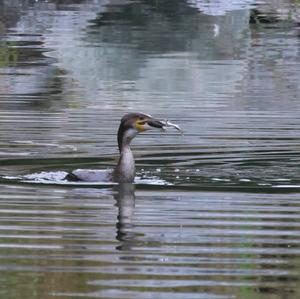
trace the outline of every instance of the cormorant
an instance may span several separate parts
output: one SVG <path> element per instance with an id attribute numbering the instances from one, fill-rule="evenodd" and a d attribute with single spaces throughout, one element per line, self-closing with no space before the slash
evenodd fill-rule
<path id="1" fill-rule="evenodd" d="M 130 183 L 134 182 L 135 174 L 135 163 L 133 154 L 130 147 L 130 143 L 137 134 L 154 129 L 163 129 L 167 127 L 173 127 L 180 131 L 178 126 L 168 121 L 161 121 L 154 118 L 149 115 L 142 113 L 128 113 L 122 117 L 118 131 L 118 137 L 117 135 L 120 157 L 117 166 L 113 171 L 105 170 L 92 170 L 78 169 L 73 171 L 66 176 L 65 179 L 71 181 L 100 182 L 107 182 L 109 181 L 121 183 Z"/>

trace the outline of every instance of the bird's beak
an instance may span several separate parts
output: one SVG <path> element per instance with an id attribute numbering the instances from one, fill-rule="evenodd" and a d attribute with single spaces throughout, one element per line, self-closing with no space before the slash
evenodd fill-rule
<path id="1" fill-rule="evenodd" d="M 154 128 L 163 129 L 165 125 L 164 123 L 158 120 L 152 118 L 148 120 L 147 119 L 147 124 L 148 124 L 150 128 Z"/>
<path id="2" fill-rule="evenodd" d="M 151 117 L 148 118 L 143 120 L 138 120 L 135 124 L 135 128 L 136 128 L 138 132 L 142 132 L 154 129 L 163 129 L 164 125 L 162 122 Z"/>
<path id="3" fill-rule="evenodd" d="M 152 118 L 148 120 L 147 123 L 149 127 L 156 128 L 164 130 L 171 127 L 176 129 L 177 130 L 182 134 L 183 132 L 179 126 L 167 120 L 161 121 L 154 119 L 153 120 Z"/>
<path id="4" fill-rule="evenodd" d="M 142 132 L 155 129 L 159 129 L 164 130 L 169 127 L 172 127 L 176 129 L 181 132 L 182 132 L 179 126 L 168 121 L 169 120 L 161 121 L 150 117 L 145 120 L 139 120 L 135 123 L 135 127 L 138 132 Z"/>

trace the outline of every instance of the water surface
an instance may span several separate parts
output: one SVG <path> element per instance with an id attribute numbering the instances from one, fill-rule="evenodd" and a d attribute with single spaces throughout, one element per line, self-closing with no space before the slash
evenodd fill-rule
<path id="1" fill-rule="evenodd" d="M 300 201 L 299 150 L 300 146 L 299 57 L 299 6 L 291 1 L 217 1 L 213 2 L 176 0 L 170 1 L 16 1 L 0 1 L 0 185 L 0 237 L 1 296 L 8 298 L 206 298 L 299 298 L 299 233 Z M 120 117 L 128 111 L 142 111 L 178 124 L 185 130 L 182 136 L 175 131 L 146 133 L 135 138 L 133 146 L 137 167 L 136 186 L 67 183 L 62 180 L 64 172 L 76 168 L 111 169 L 117 161 L 116 132 Z"/>

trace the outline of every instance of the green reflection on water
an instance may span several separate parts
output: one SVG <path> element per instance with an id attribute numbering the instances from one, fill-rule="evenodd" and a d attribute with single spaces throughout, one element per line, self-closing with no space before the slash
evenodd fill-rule
<path id="1" fill-rule="evenodd" d="M 19 57 L 18 50 L 15 48 L 13 47 L 17 44 L 14 42 L 0 42 L 0 68 L 2 68 L 10 66 L 15 66 Z"/>

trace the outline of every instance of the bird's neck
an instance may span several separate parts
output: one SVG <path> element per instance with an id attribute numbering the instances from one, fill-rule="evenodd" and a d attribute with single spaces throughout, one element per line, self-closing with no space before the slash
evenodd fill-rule
<path id="1" fill-rule="evenodd" d="M 113 180 L 117 182 L 124 183 L 130 183 L 134 182 L 135 174 L 135 166 L 134 157 L 132 152 L 130 148 L 130 144 L 133 138 L 137 135 L 137 131 L 133 129 L 124 129 L 121 125 L 118 132 L 118 144 L 120 152 L 120 156 L 118 164 L 113 174 Z"/>
<path id="2" fill-rule="evenodd" d="M 135 177 L 135 166 L 134 157 L 129 144 L 124 144 L 121 149 L 119 161 L 114 174 L 114 180 L 118 182 L 133 182 Z"/>

